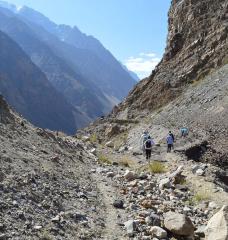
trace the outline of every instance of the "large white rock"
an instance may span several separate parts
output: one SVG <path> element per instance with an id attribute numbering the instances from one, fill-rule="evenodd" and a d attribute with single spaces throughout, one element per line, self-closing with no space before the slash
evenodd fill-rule
<path id="1" fill-rule="evenodd" d="M 153 237 L 158 237 L 156 238 L 162 239 L 167 237 L 167 232 L 163 229 L 162 228 L 157 226 L 153 226 L 152 228 L 151 226 L 150 232 Z"/>
<path id="2" fill-rule="evenodd" d="M 205 240 L 228 240 L 228 205 L 221 207 L 220 211 L 215 214 L 209 221 L 205 230 Z"/>
<path id="3" fill-rule="evenodd" d="M 173 212 L 168 212 L 164 214 L 164 224 L 167 229 L 173 233 L 182 236 L 192 236 L 194 233 L 194 226 L 191 221 L 190 218 L 183 214 L 181 214 Z"/>

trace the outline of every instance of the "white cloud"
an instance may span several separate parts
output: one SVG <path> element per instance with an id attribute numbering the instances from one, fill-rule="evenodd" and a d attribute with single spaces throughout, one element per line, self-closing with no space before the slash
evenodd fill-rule
<path id="1" fill-rule="evenodd" d="M 130 57 L 125 61 L 125 65 L 126 65 L 128 69 L 136 73 L 140 78 L 141 79 L 146 77 L 150 75 L 152 71 L 160 61 L 161 59 L 154 53 L 143 53 L 143 52 L 138 55 L 140 56 L 134 57 Z"/>

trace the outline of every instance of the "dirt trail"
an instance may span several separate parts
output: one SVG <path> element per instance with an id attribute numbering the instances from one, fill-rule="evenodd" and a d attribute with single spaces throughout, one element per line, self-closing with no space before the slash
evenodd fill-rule
<path id="1" fill-rule="evenodd" d="M 119 210 L 113 207 L 113 203 L 115 199 L 118 199 L 117 189 L 113 186 L 111 180 L 99 174 L 93 174 L 93 178 L 97 181 L 97 186 L 102 196 L 102 198 L 104 206 L 104 210 L 105 228 L 103 232 L 102 237 L 101 239 L 108 240 L 124 240 L 129 238 L 123 236 L 127 233 L 124 230 L 118 223 L 122 223 L 125 221 L 123 220 L 122 220 L 124 213 L 125 210 Z"/>

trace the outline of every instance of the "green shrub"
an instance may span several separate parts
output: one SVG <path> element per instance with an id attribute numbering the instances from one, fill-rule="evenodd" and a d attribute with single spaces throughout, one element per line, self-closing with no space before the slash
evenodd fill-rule
<path id="1" fill-rule="evenodd" d="M 90 137 L 90 142 L 92 143 L 96 143 L 97 141 L 97 135 L 96 134 L 92 134 Z"/>

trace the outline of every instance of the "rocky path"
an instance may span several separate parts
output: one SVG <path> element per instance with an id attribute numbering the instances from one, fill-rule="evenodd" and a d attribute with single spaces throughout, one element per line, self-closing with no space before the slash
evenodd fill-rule
<path id="1" fill-rule="evenodd" d="M 103 177 L 99 174 L 93 174 L 93 178 L 96 179 L 98 189 L 101 193 L 104 206 L 105 210 L 105 214 L 104 218 L 105 222 L 105 227 L 101 239 L 107 240 L 111 240 L 128 239 L 123 237 L 125 233 L 124 234 L 123 228 L 122 228 L 117 224 L 119 223 L 120 225 L 121 221 L 121 215 L 120 211 L 113 207 L 113 203 L 117 198 L 118 200 L 117 193 L 117 189 L 115 188 L 107 177 Z"/>

